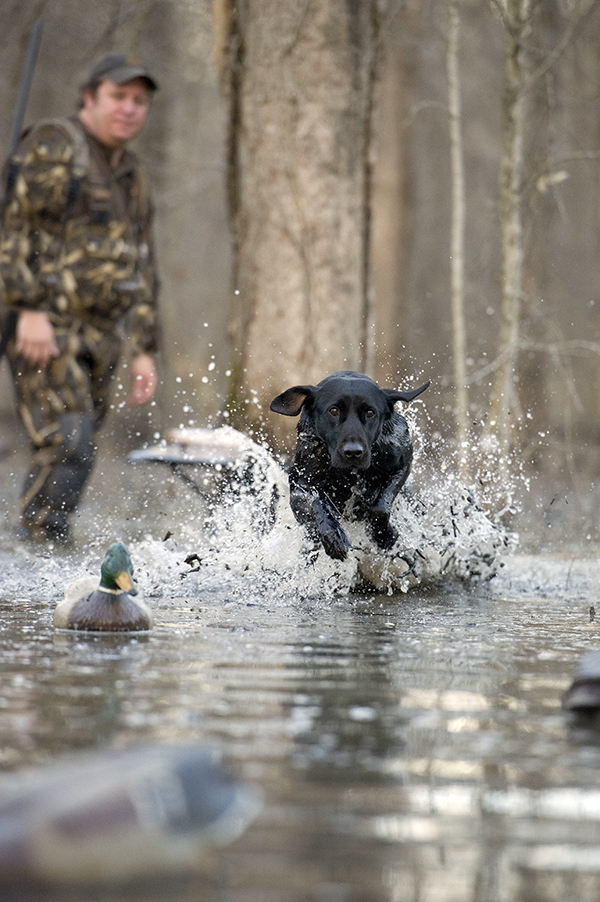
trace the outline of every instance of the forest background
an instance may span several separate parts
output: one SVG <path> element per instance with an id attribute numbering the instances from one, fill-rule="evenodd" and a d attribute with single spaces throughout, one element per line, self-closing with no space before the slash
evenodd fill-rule
<path id="1" fill-rule="evenodd" d="M 426 413 L 424 440 L 432 459 L 457 452 L 456 467 L 480 485 L 492 469 L 496 483 L 512 477 L 508 461 L 542 481 L 548 510 L 562 491 L 590 513 L 600 462 L 599 244 L 600 240 L 600 4 L 595 0 L 150 0 L 108 0 L 92 5 L 82 0 L 0 0 L 0 146 L 6 149 L 32 24 L 42 18 L 43 36 L 25 120 L 72 113 L 90 61 L 109 49 L 132 51 L 149 63 L 161 84 L 146 129 L 135 146 L 151 172 L 156 206 L 164 343 L 157 405 L 149 412 L 125 410 L 127 371 L 123 372 L 108 430 L 125 445 L 139 445 L 172 426 L 233 423 L 289 449 L 294 423 L 268 413 L 270 398 L 292 384 L 317 381 L 338 368 L 362 369 L 383 385 L 409 388 L 429 378 L 433 383 L 421 402 Z M 19 435 L 5 363 L 0 374 L 1 445 Z"/>

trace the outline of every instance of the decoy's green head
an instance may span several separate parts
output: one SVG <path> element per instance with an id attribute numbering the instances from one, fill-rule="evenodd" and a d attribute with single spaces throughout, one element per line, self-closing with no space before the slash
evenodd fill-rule
<path id="1" fill-rule="evenodd" d="M 133 579 L 133 567 L 127 547 L 121 541 L 113 544 L 109 547 L 101 567 L 101 577 L 100 586 L 107 589 L 125 591 L 132 595 L 136 595 L 138 591 Z"/>

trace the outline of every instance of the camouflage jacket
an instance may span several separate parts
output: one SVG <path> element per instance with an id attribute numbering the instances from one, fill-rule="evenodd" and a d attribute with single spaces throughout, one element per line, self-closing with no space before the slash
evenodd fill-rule
<path id="1" fill-rule="evenodd" d="M 134 352 L 154 353 L 158 345 L 157 303 L 158 281 L 155 268 L 152 235 L 152 208 L 145 173 L 134 154 L 126 149 L 116 170 L 110 167 L 106 148 L 93 138 L 76 118 L 42 120 L 23 137 L 8 163 L 5 177 L 6 193 L 0 240 L 0 277 L 4 304 L 14 309 L 46 310 L 57 325 L 84 319 L 103 331 L 113 331 L 128 313 L 129 332 Z"/>

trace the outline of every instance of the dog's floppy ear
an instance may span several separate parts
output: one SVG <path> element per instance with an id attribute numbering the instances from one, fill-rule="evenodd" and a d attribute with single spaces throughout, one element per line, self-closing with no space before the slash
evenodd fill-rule
<path id="1" fill-rule="evenodd" d="M 399 400 L 409 403 L 411 401 L 427 389 L 431 383 L 429 381 L 418 388 L 411 391 L 399 391 L 391 389 L 382 389 L 382 390 L 388 401 L 392 404 Z"/>
<path id="2" fill-rule="evenodd" d="M 317 387 L 308 385 L 309 386 L 295 386 L 286 390 L 275 398 L 270 405 L 270 410 L 274 412 L 288 416 L 297 416 L 301 411 L 303 406 L 307 400 L 312 400 Z"/>

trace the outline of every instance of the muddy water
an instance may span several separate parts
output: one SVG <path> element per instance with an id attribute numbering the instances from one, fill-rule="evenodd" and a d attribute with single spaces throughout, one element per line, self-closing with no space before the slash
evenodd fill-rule
<path id="1" fill-rule="evenodd" d="M 24 548 L 11 539 L 12 513 L 23 468 L 10 456 L 1 463 L 5 516 L 1 527 L 0 642 L 0 765 L 5 775 L 24 765 L 43 764 L 79 749 L 132 747 L 150 743 L 198 742 L 221 752 L 240 779 L 264 791 L 264 808 L 239 840 L 217 852 L 209 874 L 163 885 L 6 891 L 6 898 L 116 902 L 138 900 L 245 902 L 539 902 L 600 899 L 600 733 L 567 723 L 559 704 L 580 654 L 600 645 L 599 626 L 589 613 L 596 600 L 600 568 L 594 550 L 527 554 L 517 545 L 491 582 L 472 585 L 449 579 L 391 594 L 351 590 L 338 573 L 325 571 L 308 580 L 298 556 L 291 571 L 282 565 L 286 544 L 295 556 L 293 528 L 257 557 L 256 544 L 244 546 L 238 535 L 225 555 L 223 533 L 204 541 L 209 506 L 164 470 L 102 462 L 75 525 L 75 547 L 66 551 Z M 68 581 L 97 568 L 107 543 L 117 537 L 129 542 L 141 586 L 155 613 L 156 627 L 146 638 L 56 634 L 52 627 L 52 611 Z"/>

